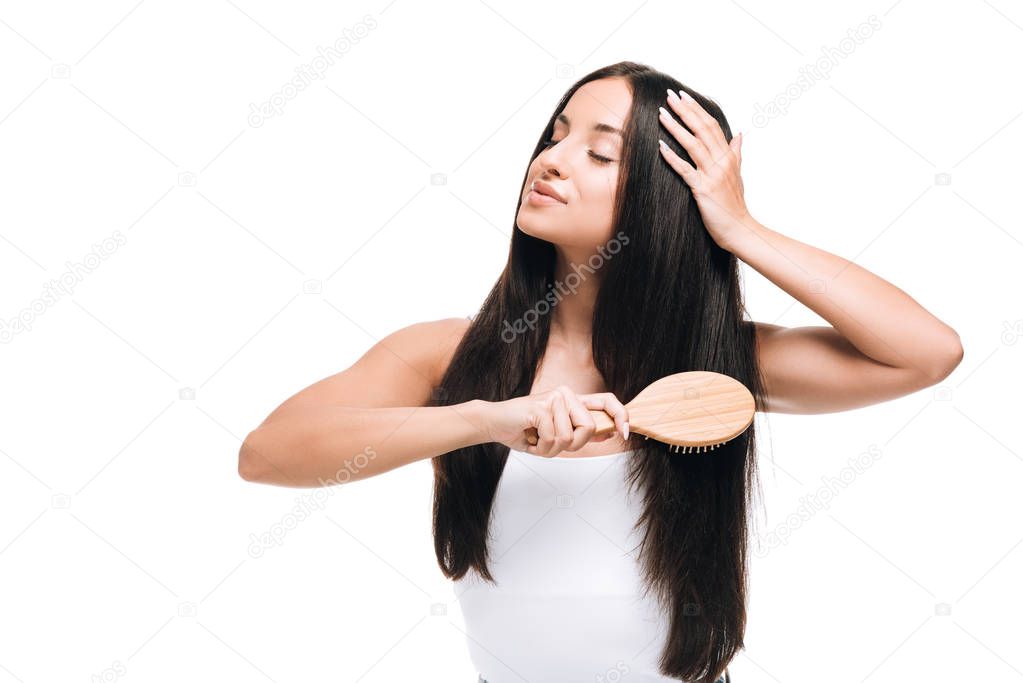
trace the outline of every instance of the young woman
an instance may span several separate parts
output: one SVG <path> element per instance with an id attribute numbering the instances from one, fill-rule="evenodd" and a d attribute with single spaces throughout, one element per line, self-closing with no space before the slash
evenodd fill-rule
<path id="1" fill-rule="evenodd" d="M 655 441 L 630 436 L 626 403 L 653 380 L 680 371 L 709 370 L 733 376 L 752 390 L 759 411 L 813 414 L 852 409 L 896 398 L 935 384 L 955 369 L 963 354 L 958 335 L 901 290 L 857 265 L 769 229 L 753 219 L 744 203 L 740 148 L 719 105 L 642 63 L 621 62 L 586 75 L 565 92 L 533 152 L 522 185 L 507 265 L 475 316 L 416 323 L 388 335 L 348 369 L 292 395 L 248 436 L 240 451 L 239 472 L 246 480 L 293 486 L 315 486 L 369 477 L 429 457 L 435 473 L 433 532 L 438 563 L 460 597 L 472 661 L 486 683 L 558 681 L 729 681 L 727 666 L 743 645 L 746 612 L 748 523 L 756 480 L 754 427 L 711 453 L 682 455 Z M 741 259 L 825 319 L 832 326 L 788 328 L 746 320 L 736 261 Z M 617 432 L 597 439 L 589 408 L 613 415 Z M 371 450 L 352 467 L 346 457 Z"/>

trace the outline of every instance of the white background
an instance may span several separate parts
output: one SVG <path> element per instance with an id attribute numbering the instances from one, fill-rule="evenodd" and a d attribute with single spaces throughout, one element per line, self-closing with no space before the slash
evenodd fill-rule
<path id="1" fill-rule="evenodd" d="M 744 140 L 743 173 L 749 210 L 766 226 L 849 259 L 900 287 L 960 333 L 966 357 L 940 386 L 868 408 L 830 415 L 758 415 L 766 508 L 758 522 L 763 534 L 785 528 L 787 539 L 754 558 L 747 647 L 730 666 L 735 682 L 1017 680 L 1023 677 L 1019 577 L 1023 571 L 1023 443 L 1018 432 L 1023 321 L 1017 265 L 1023 254 L 1018 162 L 1023 131 L 1023 93 L 1016 84 L 1023 45 L 1023 9 L 1005 0 L 966 2 L 729 3 L 373 2 L 368 3 L 148 2 L 4 4 L 0 12 L 0 318 L 4 321 L 0 360 L 0 681 L 475 681 L 451 587 L 435 564 L 430 533 L 431 472 L 428 460 L 328 492 L 325 505 L 291 526 L 293 508 L 310 502 L 313 492 L 246 483 L 235 473 L 240 440 L 288 395 L 349 365 L 381 337 L 410 323 L 473 314 L 503 267 L 528 154 L 565 88 L 588 71 L 625 59 L 651 64 L 717 101 Z M 754 319 L 789 326 L 823 324 L 822 319 L 745 265 L 747 303 Z M 310 87 L 285 98 L 279 112 L 252 126 L 249 108 L 269 100 L 323 49 L 352 32 L 360 36 Z M 871 448 L 877 456 L 806 520 L 790 516 Z M 756 126 L 753 114 L 791 89 L 786 112 Z M 258 557 L 249 552 L 253 537 L 292 526 Z M 796 84 L 804 68 L 829 60 L 830 77 Z M 71 287 L 44 303 L 47 284 L 64 278 Z M 873 15 L 879 26 L 857 42 L 847 39 Z M 14 332 L 10 322 L 24 315 L 31 329 Z"/>

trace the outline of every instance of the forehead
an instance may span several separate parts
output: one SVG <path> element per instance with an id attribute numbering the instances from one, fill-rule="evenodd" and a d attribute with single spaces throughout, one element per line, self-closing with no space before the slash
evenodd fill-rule
<path id="1" fill-rule="evenodd" d="M 623 128 L 631 107 L 632 99 L 631 92 L 624 78 L 605 78 L 586 83 L 577 90 L 569 100 L 563 111 L 571 121 L 573 128 L 578 124 L 585 125 L 587 128 L 596 123 L 606 123 L 618 128 Z"/>

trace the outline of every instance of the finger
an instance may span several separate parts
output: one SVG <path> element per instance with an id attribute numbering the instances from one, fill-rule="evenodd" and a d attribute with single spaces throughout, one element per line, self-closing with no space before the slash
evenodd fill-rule
<path id="1" fill-rule="evenodd" d="M 736 159 L 737 166 L 741 161 L 739 150 L 741 137 L 738 135 L 734 135 L 731 140 L 727 144 L 727 152 L 734 156 Z"/>
<path id="2" fill-rule="evenodd" d="M 556 455 L 572 442 L 573 434 L 572 424 L 564 395 L 558 391 L 553 398 L 552 413 L 552 419 L 555 428 L 554 451 L 551 455 Z"/>
<path id="3" fill-rule="evenodd" d="M 712 156 L 718 159 L 727 148 L 727 143 L 719 123 L 688 93 L 683 88 L 676 92 L 669 90 L 668 102 L 672 108 L 705 146 Z M 670 95 L 679 95 L 674 98 Z"/>
<path id="4" fill-rule="evenodd" d="M 669 97 L 669 104 L 678 115 L 689 128 L 703 147 L 704 153 L 699 158 L 691 153 L 696 163 L 697 169 L 705 173 L 715 166 L 727 169 L 728 163 L 726 158 L 732 150 L 719 123 L 703 109 L 701 105 L 690 97 L 685 100 Z M 672 90 L 668 90 L 669 95 L 674 94 Z M 684 90 L 679 90 L 684 95 L 686 94 Z"/>
<path id="5" fill-rule="evenodd" d="M 544 414 L 540 422 L 542 429 L 542 440 L 537 444 L 542 446 L 539 453 L 545 457 L 550 457 L 554 444 L 554 440 L 556 429 L 551 415 L 549 412 Z"/>
<path id="6" fill-rule="evenodd" d="M 725 146 L 723 141 L 718 140 L 714 129 L 700 114 L 698 110 L 702 111 L 698 104 L 681 99 L 675 95 L 674 91 L 669 90 L 668 105 L 682 123 L 678 125 L 688 128 L 691 134 L 698 142 L 705 154 L 709 157 L 719 156 L 719 150 Z M 702 164 L 702 159 L 696 159 L 698 164 Z M 717 133 L 721 128 L 717 126 Z"/>
<path id="7" fill-rule="evenodd" d="M 742 157 L 741 153 L 742 149 L 742 133 L 740 132 L 730 143 L 730 147 L 732 142 L 735 142 L 733 149 L 735 153 L 737 158 L 737 162 L 741 165 Z"/>
<path id="8" fill-rule="evenodd" d="M 566 389 L 563 393 L 565 397 L 570 419 L 575 426 L 571 443 L 565 450 L 576 451 L 590 441 L 595 429 L 595 423 L 592 417 L 578 396 L 570 390 Z"/>
<path id="9" fill-rule="evenodd" d="M 682 178 L 685 183 L 695 191 L 700 189 L 700 176 L 697 170 L 690 164 L 681 158 L 677 153 L 670 149 L 664 141 L 659 139 L 659 144 L 661 155 L 668 163 Z"/>
<path id="10" fill-rule="evenodd" d="M 662 106 L 659 110 L 659 121 L 689 154 L 695 163 L 697 169 L 701 169 L 710 164 L 711 160 L 710 154 L 706 146 L 696 135 L 697 131 L 692 131 L 684 126 L 676 119 Z"/>
<path id="11" fill-rule="evenodd" d="M 617 431 L 621 434 L 623 438 L 627 439 L 628 412 L 626 407 L 611 393 L 588 394 L 589 403 L 589 407 L 607 412 L 613 419 L 615 423 Z"/>
<path id="12" fill-rule="evenodd" d="M 535 427 L 537 431 L 538 437 L 537 443 L 531 447 L 534 454 L 546 457 L 551 447 L 553 439 L 554 429 L 553 423 L 551 419 L 550 411 L 541 409 L 540 413 L 536 416 L 536 423 Z"/>

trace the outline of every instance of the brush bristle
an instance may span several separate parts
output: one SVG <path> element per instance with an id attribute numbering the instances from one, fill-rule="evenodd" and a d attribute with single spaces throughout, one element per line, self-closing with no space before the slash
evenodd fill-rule
<path id="1" fill-rule="evenodd" d="M 670 445 L 669 447 L 672 452 L 689 454 L 694 453 L 703 453 L 711 451 L 723 444 L 719 443 L 717 444 L 698 446 L 688 446 Z"/>

